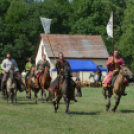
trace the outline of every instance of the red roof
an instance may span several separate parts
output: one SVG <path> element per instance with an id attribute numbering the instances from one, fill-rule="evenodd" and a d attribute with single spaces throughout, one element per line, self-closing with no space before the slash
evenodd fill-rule
<path id="1" fill-rule="evenodd" d="M 100 35 L 68 35 L 52 34 L 47 35 L 49 36 L 50 42 L 52 46 L 52 48 L 57 58 L 59 52 L 63 52 L 64 53 L 64 57 L 69 58 L 108 58 L 109 56 L 109 55 L 102 39 Z M 45 48 L 49 58 L 53 58 L 53 56 L 49 43 L 47 36 L 44 34 L 40 34 L 40 38 L 36 49 L 35 56 L 36 57 L 38 50 L 39 44 L 40 46 L 40 41 L 43 40 Z"/>

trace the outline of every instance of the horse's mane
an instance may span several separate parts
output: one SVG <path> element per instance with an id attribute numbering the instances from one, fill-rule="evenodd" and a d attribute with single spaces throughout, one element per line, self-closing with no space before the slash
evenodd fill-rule
<path id="1" fill-rule="evenodd" d="M 119 74 L 119 70 L 114 70 L 112 73 L 112 78 L 113 78 Z"/>

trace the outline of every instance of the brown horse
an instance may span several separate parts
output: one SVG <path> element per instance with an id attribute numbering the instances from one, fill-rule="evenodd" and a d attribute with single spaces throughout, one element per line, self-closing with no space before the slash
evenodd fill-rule
<path id="1" fill-rule="evenodd" d="M 81 86 L 81 81 L 77 80 L 76 83 L 76 87 L 77 91 L 75 95 L 75 96 L 80 97 L 82 97 Z"/>
<path id="2" fill-rule="evenodd" d="M 39 84 L 42 90 L 41 94 L 42 98 L 42 101 L 44 101 L 43 97 L 43 93 L 45 97 L 45 101 L 46 101 L 46 97 L 45 88 L 47 91 L 49 87 L 51 82 L 50 71 L 49 72 L 50 68 L 49 66 L 45 66 L 45 68 L 39 78 Z"/>
<path id="3" fill-rule="evenodd" d="M 54 107 L 55 113 L 57 113 L 59 102 L 63 96 L 66 105 L 66 109 L 65 113 L 69 115 L 70 115 L 69 110 L 69 108 L 70 100 L 74 100 L 76 103 L 75 94 L 75 88 L 73 84 L 72 83 L 70 72 L 70 68 L 68 64 L 69 63 L 65 63 L 63 72 L 63 76 L 58 76 L 59 79 L 62 79 L 62 82 L 60 82 L 59 87 L 59 89 L 57 90 L 49 90 L 50 95 L 49 93 L 49 95 L 53 98 L 54 98 L 56 94 L 57 96 L 57 100 L 55 101 L 53 101 L 53 105 Z"/>
<path id="4" fill-rule="evenodd" d="M 107 91 L 106 88 L 103 87 L 103 94 L 106 100 L 106 110 L 108 111 L 110 107 L 111 103 L 110 100 L 111 102 L 111 96 L 113 93 L 115 100 L 115 105 L 113 109 L 111 110 L 114 112 L 115 112 L 120 102 L 121 97 L 125 90 L 126 86 L 124 84 L 124 79 L 125 77 L 131 79 L 132 79 L 134 75 L 133 74 L 128 67 L 124 66 L 120 66 L 121 70 L 120 68 L 120 71 L 115 71 L 113 72 L 113 76 L 117 76 L 117 77 L 114 82 L 113 85 L 113 91 L 112 89 L 108 91 L 109 92 L 107 96 Z M 108 96 L 108 104 L 107 102 L 107 98 Z"/>
<path id="5" fill-rule="evenodd" d="M 32 66 L 30 72 L 31 70 L 30 75 L 26 83 L 27 83 L 27 88 L 29 89 L 25 92 L 27 93 L 27 98 L 31 98 L 31 88 L 34 92 L 34 94 L 36 102 L 37 103 L 38 98 L 37 94 L 39 90 L 41 87 L 42 93 L 42 98 L 44 102 L 43 95 L 44 93 L 46 99 L 46 94 L 44 89 L 48 89 L 48 88 L 50 85 L 51 81 L 49 68 L 50 67 L 46 66 L 45 67 L 39 78 L 39 86 L 40 88 L 37 88 L 35 84 L 34 82 L 33 84 L 32 78 L 34 74 L 35 68 L 35 66 Z"/>

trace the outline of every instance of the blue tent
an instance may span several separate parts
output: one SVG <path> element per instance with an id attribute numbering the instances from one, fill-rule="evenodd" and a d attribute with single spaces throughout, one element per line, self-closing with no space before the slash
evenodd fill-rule
<path id="1" fill-rule="evenodd" d="M 67 60 L 70 64 L 71 67 L 71 71 L 97 71 L 96 65 L 97 66 L 93 61 L 89 60 Z M 101 71 L 107 71 L 107 69 L 100 67 L 99 67 Z"/>

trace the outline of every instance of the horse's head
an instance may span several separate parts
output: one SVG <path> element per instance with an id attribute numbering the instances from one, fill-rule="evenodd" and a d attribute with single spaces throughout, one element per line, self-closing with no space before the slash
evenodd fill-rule
<path id="1" fill-rule="evenodd" d="M 32 77 L 34 75 L 35 71 L 35 66 L 33 64 L 30 69 Z"/>
<path id="2" fill-rule="evenodd" d="M 49 66 L 45 66 L 44 71 L 45 75 L 50 76 L 50 67 Z"/>
<path id="3" fill-rule="evenodd" d="M 13 82 L 14 79 L 14 72 L 15 71 L 11 70 L 9 72 L 9 76 Z"/>
<path id="4" fill-rule="evenodd" d="M 66 78 L 69 78 L 70 76 L 70 71 L 71 73 L 70 68 L 70 67 L 69 63 L 65 63 L 64 66 L 63 72 L 63 76 Z"/>
<path id="5" fill-rule="evenodd" d="M 121 64 L 120 69 L 121 67 L 120 72 L 124 77 L 125 77 L 129 79 L 133 79 L 134 76 L 132 72 L 127 66 L 122 66 Z"/>

